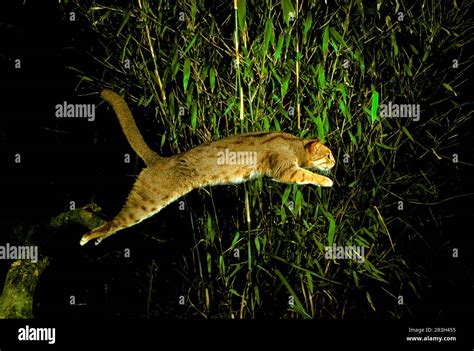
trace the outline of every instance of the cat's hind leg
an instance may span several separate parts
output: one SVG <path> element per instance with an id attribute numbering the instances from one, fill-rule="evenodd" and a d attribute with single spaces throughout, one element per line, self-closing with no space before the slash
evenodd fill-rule
<path id="1" fill-rule="evenodd" d="M 121 230 L 135 225 L 157 213 L 174 201 L 192 190 L 193 186 L 190 182 L 180 181 L 176 171 L 170 170 L 165 171 L 164 169 L 158 167 L 153 169 L 145 168 L 138 177 L 128 197 L 125 205 L 115 218 L 103 225 L 85 234 L 79 244 L 84 245 L 91 240 L 96 239 L 96 245 L 109 236 Z"/>
<path id="2" fill-rule="evenodd" d="M 114 224 L 114 220 L 108 222 L 103 225 L 96 228 L 83 235 L 80 241 L 80 246 L 84 245 L 90 241 L 96 239 L 96 245 L 100 243 L 100 241 L 113 234 L 119 230 L 124 228 L 119 228 Z"/>

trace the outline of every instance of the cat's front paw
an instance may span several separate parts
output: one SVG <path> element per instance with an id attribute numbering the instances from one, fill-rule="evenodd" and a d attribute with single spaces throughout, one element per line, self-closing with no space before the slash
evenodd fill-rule
<path id="1" fill-rule="evenodd" d="M 321 182 L 320 185 L 324 187 L 331 187 L 333 186 L 333 182 L 330 178 L 324 177 Z"/>

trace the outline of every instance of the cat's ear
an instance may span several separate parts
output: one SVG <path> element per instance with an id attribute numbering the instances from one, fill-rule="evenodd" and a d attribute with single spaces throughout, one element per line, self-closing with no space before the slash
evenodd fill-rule
<path id="1" fill-rule="evenodd" d="M 318 139 L 314 139 L 307 142 L 305 145 L 306 150 L 311 154 L 316 154 L 319 150 L 322 144 L 321 143 Z"/>

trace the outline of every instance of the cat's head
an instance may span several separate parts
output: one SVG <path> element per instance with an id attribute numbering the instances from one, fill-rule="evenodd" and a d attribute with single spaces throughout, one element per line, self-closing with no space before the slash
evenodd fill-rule
<path id="1" fill-rule="evenodd" d="M 329 171 L 335 164 L 335 160 L 330 149 L 322 144 L 318 139 L 314 139 L 306 142 L 304 147 L 306 151 L 307 157 L 307 163 L 305 168 L 310 168 L 325 172 Z"/>

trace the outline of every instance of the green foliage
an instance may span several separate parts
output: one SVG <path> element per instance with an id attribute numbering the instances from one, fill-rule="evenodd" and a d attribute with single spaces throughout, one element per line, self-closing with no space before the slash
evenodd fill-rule
<path id="1" fill-rule="evenodd" d="M 356 313 L 401 317 L 410 311 L 407 306 L 398 306 L 396 296 L 417 290 L 421 275 L 403 259 L 400 244 L 407 241 L 420 221 L 415 210 L 410 213 L 396 210 L 398 200 L 408 204 L 436 200 L 438 185 L 428 180 L 435 171 L 432 161 L 444 167 L 450 159 L 438 150 L 449 147 L 450 139 L 469 116 L 466 106 L 455 101 L 455 91 L 471 64 L 453 70 L 443 57 L 457 57 L 473 28 L 473 22 L 467 16 L 468 6 L 426 0 L 411 5 L 392 0 L 371 4 L 357 0 L 340 4 L 301 2 L 298 9 L 291 0 L 274 1 L 236 0 L 237 8 L 230 2 L 220 5 L 196 1 L 140 1 L 122 6 L 82 0 L 75 2 L 100 37 L 104 52 L 97 60 L 101 65 L 94 77 L 88 71 L 80 75 L 80 84 L 89 90 L 94 82 L 125 90 L 131 103 L 149 107 L 147 118 L 158 120 L 157 139 L 149 143 L 165 155 L 174 154 L 209 140 L 249 131 L 283 130 L 308 138 L 318 136 L 333 150 L 337 163 L 330 177 L 336 180 L 333 189 L 278 184 L 267 179 L 250 182 L 244 186 L 214 188 L 211 193 L 200 191 L 203 207 L 193 218 L 194 249 L 178 265 L 191 308 L 170 311 L 176 317 L 237 318 L 268 316 L 280 318 L 341 318 Z M 380 117 L 379 105 L 390 101 L 422 104 L 423 115 L 419 121 Z M 325 259 L 325 245 L 363 246 L 367 255 L 364 263 Z M 235 205 L 235 211 L 215 211 L 221 206 L 212 195 L 229 192 Z M 429 107 L 442 99 L 452 101 L 452 109 L 433 112 Z M 131 68 L 125 68 L 126 59 L 131 61 Z M 420 160 L 428 154 L 430 162 Z"/>

